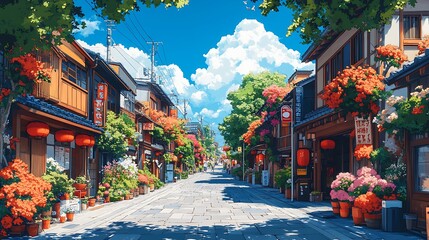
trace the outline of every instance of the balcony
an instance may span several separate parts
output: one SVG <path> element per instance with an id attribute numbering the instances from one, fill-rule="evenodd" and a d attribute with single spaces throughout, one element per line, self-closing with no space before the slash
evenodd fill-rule
<path id="1" fill-rule="evenodd" d="M 37 98 L 41 98 L 46 100 L 50 98 L 50 84 L 51 83 L 42 81 L 41 83 L 35 83 L 34 85 L 33 94 L 31 94 Z"/>

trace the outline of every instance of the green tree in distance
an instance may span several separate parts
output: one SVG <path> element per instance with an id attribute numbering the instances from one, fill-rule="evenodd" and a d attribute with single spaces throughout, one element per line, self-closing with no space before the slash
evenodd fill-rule
<path id="1" fill-rule="evenodd" d="M 223 121 L 219 126 L 220 131 L 225 140 L 226 144 L 230 146 L 234 149 L 242 145 L 241 140 L 242 142 L 241 136 L 247 131 L 249 124 L 257 118 L 255 113 L 262 107 L 266 100 L 262 94 L 263 90 L 269 86 L 273 85 L 284 86 L 286 85 L 285 80 L 286 76 L 278 73 L 266 72 L 268 71 L 257 74 L 249 74 L 243 77 L 243 80 L 238 90 L 231 92 L 227 95 L 227 99 L 231 102 L 232 108 L 231 114 L 225 117 Z"/>
<path id="2" fill-rule="evenodd" d="M 417 0 L 335 0 L 331 1 L 321 0 L 306 1 L 292 0 L 250 0 L 253 2 L 261 2 L 259 6 L 262 15 L 268 15 L 271 11 L 279 12 L 279 7 L 284 6 L 292 10 L 294 20 L 288 28 L 287 36 L 291 35 L 294 31 L 299 33 L 304 43 L 316 42 L 320 39 L 322 31 L 328 27 L 335 32 L 340 32 L 354 28 L 356 28 L 364 31 L 380 27 L 388 22 L 396 11 L 403 9 L 408 4 L 414 7 Z"/>

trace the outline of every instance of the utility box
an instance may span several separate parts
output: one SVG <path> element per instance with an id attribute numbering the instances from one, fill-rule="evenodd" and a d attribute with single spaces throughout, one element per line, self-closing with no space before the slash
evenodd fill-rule
<path id="1" fill-rule="evenodd" d="M 297 194 L 298 194 L 297 199 L 299 201 L 309 201 L 310 195 L 310 186 L 309 179 L 305 178 L 306 179 L 298 179 L 296 180 Z"/>
<path id="2" fill-rule="evenodd" d="M 383 231 L 392 232 L 404 231 L 404 226 L 405 224 L 403 216 L 402 201 L 396 200 L 383 200 L 382 203 L 382 227 Z"/>
<path id="3" fill-rule="evenodd" d="M 269 171 L 267 170 L 262 170 L 262 177 L 261 182 L 262 180 L 262 186 L 268 186 L 269 184 Z"/>

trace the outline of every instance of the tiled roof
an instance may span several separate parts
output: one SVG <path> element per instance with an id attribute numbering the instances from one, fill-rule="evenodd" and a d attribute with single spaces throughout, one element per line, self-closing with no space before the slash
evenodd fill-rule
<path id="1" fill-rule="evenodd" d="M 104 130 L 101 128 L 97 126 L 91 121 L 83 117 L 58 107 L 36 98 L 33 96 L 25 96 L 27 97 L 18 96 L 16 100 L 17 102 L 34 109 L 39 110 L 52 115 L 62 118 L 81 125 L 103 132 Z"/>
<path id="2" fill-rule="evenodd" d="M 306 114 L 301 122 L 296 124 L 295 126 L 297 127 L 304 124 L 316 119 L 325 115 L 332 113 L 334 110 L 326 106 L 319 108 Z"/>
<path id="3" fill-rule="evenodd" d="M 402 68 L 399 69 L 390 73 L 390 77 L 386 78 L 386 82 L 389 86 L 390 85 L 392 84 L 400 78 L 403 77 L 422 66 L 429 63 L 429 49 L 426 49 L 424 54 L 415 57 L 413 61 L 406 63 L 403 64 Z"/>

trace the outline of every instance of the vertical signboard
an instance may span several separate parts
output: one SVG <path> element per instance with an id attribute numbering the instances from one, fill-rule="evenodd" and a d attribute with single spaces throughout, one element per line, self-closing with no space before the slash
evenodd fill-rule
<path id="1" fill-rule="evenodd" d="M 368 119 L 363 118 L 355 117 L 355 128 L 356 144 L 372 144 L 371 123 L 370 118 L 366 118 Z"/>
<path id="2" fill-rule="evenodd" d="M 298 85 L 295 89 L 295 94 L 296 92 L 295 99 L 295 123 L 297 123 L 301 122 L 302 114 L 302 110 L 303 92 L 303 87 L 299 86 Z"/>
<path id="3" fill-rule="evenodd" d="M 281 120 L 282 126 L 286 126 L 292 122 L 292 110 L 290 106 L 286 105 L 283 105 L 281 109 Z"/>
<path id="4" fill-rule="evenodd" d="M 93 102 L 94 114 L 94 124 L 98 126 L 103 127 L 105 122 L 105 103 L 107 99 L 108 89 L 108 87 L 106 83 L 98 83 L 97 86 L 97 91 L 96 100 L 95 98 Z"/>

